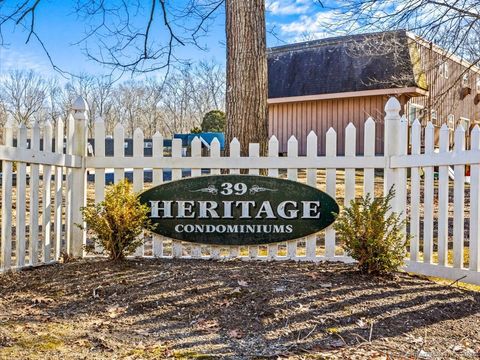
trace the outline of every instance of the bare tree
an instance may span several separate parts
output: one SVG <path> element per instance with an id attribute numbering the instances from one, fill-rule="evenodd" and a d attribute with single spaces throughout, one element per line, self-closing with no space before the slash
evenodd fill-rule
<path id="1" fill-rule="evenodd" d="M 201 41 L 218 10 L 223 4 L 224 0 L 189 0 L 180 4 L 174 1 L 158 0 L 141 1 L 137 0 L 126 0 L 119 2 L 109 2 L 102 0 L 77 0 L 71 8 L 86 26 L 86 30 L 75 43 L 83 48 L 85 55 L 90 59 L 116 70 L 138 72 L 149 72 L 167 69 L 174 63 L 182 62 L 175 52 L 178 47 L 192 46 L 202 49 L 206 47 Z M 36 18 L 46 0 L 35 0 L 15 1 L 3 0 L 0 16 L 0 35 L 8 25 L 20 26 L 27 30 L 26 42 L 37 41 L 43 49 L 55 69 L 63 71 L 55 65 L 55 57 L 46 46 L 36 28 Z"/>
<path id="2" fill-rule="evenodd" d="M 189 0 L 181 4 L 173 1 L 155 0 L 144 2 L 137 0 L 127 0 L 120 2 L 108 2 L 101 0 L 78 0 L 74 11 L 87 25 L 87 31 L 77 44 L 82 46 L 87 57 L 114 70 L 140 72 L 166 70 L 166 78 L 173 63 L 183 63 L 177 55 L 177 48 L 189 45 L 202 49 L 207 48 L 202 42 L 202 36 L 206 34 L 213 18 L 223 7 L 225 1 L 227 45 L 227 90 L 226 107 L 228 126 L 227 130 L 228 140 L 235 136 L 242 142 L 242 151 L 245 152 L 249 142 L 259 142 L 265 145 L 267 138 L 267 77 L 265 27 L 265 0 Z M 45 0 L 33 0 L 17 1 L 11 0 L 4 6 L 0 15 L 0 32 L 11 23 L 22 26 L 27 29 L 27 43 L 34 38 L 42 47 L 56 70 L 55 61 L 37 32 L 35 20 L 39 8 L 44 5 Z M 172 119 L 170 130 L 185 129 L 184 119 L 191 116 L 180 110 L 180 119 Z M 187 94 L 181 94 L 182 110 L 189 101 Z"/>
<path id="3" fill-rule="evenodd" d="M 340 16 L 339 26 L 358 32 L 368 30 L 382 31 L 396 29 L 407 29 L 435 43 L 451 53 L 464 57 L 474 64 L 480 61 L 480 45 L 479 41 L 480 27 L 480 3 L 476 0 L 409 0 L 398 2 L 387 0 L 359 0 L 354 2 L 346 1 L 339 2 L 336 10 Z"/>
<path id="4" fill-rule="evenodd" d="M 72 77 L 71 81 L 66 84 L 64 93 L 63 108 L 68 111 L 72 102 L 77 96 L 81 96 L 86 100 L 89 107 L 89 120 L 88 124 L 90 136 L 93 134 L 93 127 L 95 120 L 98 116 L 102 117 L 106 117 L 113 104 L 113 91 L 113 82 L 110 76 L 93 76 L 86 74 L 82 74 Z"/>
<path id="5" fill-rule="evenodd" d="M 382 31 L 400 29 L 405 29 L 414 33 L 427 41 L 432 42 L 442 48 L 448 53 L 453 54 L 468 61 L 471 67 L 480 65 L 480 2 L 476 0 L 409 0 L 398 2 L 394 2 L 390 0 L 359 0 L 354 2 L 344 1 L 339 2 L 333 10 L 336 14 L 336 26 L 330 29 L 334 32 L 351 32 L 356 33 L 370 31 Z M 376 54 L 382 51 L 396 51 L 392 47 L 392 42 L 387 50 L 385 42 L 376 41 L 359 50 L 369 53 Z M 437 69 L 446 58 L 437 61 L 423 62 L 423 67 L 426 72 Z M 451 85 L 454 86 L 462 80 L 463 76 L 468 70 L 467 68 L 464 72 L 457 74 L 456 82 Z M 445 88 L 444 93 L 448 92 L 451 88 Z"/>
<path id="6" fill-rule="evenodd" d="M 39 76 L 32 71 L 15 70 L 8 73 L 2 80 L 0 84 L 0 95 L 5 105 L 7 111 L 12 114 L 14 118 L 18 123 L 29 124 L 33 116 L 41 110 L 45 103 L 48 91 L 48 84 Z"/>
<path id="7" fill-rule="evenodd" d="M 39 114 L 39 118 L 45 119 L 49 118 L 52 123 L 56 124 L 58 118 L 62 116 L 65 120 L 66 111 L 69 110 L 64 108 L 64 93 L 62 87 L 59 83 L 58 79 L 54 78 L 46 79 L 47 89 L 45 102 L 43 108 L 43 114 Z"/>
<path id="8" fill-rule="evenodd" d="M 1 97 L 0 98 L 0 127 L 3 129 L 6 123 L 8 114 L 7 109 L 6 103 L 3 101 Z M 1 145 L 5 144 L 3 143 L 4 137 L 3 139 L 4 133 L 4 131 L 0 131 L 0 143 Z"/>
<path id="9" fill-rule="evenodd" d="M 117 110 L 117 121 L 123 124 L 126 128 L 126 135 L 132 137 L 135 129 L 140 123 L 143 116 L 144 110 L 143 106 L 146 95 L 146 90 L 142 83 L 133 81 L 129 81 L 119 85 L 115 92 L 115 106 Z"/>

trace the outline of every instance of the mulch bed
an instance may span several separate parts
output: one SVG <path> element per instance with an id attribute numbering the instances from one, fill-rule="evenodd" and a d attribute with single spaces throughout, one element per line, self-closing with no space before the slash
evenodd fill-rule
<path id="1" fill-rule="evenodd" d="M 435 283 L 423 278 L 400 274 L 390 279 L 374 278 L 357 273 L 352 265 L 329 263 L 266 262 L 185 260 L 155 260 L 141 259 L 116 264 L 103 260 L 87 260 L 38 268 L 0 276 L 0 359 L 275 359 L 408 359 L 475 358 L 480 356 L 480 293 Z"/>

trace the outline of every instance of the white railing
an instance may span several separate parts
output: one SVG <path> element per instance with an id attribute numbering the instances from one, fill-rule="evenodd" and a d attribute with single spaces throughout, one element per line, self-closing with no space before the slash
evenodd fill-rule
<path id="1" fill-rule="evenodd" d="M 2 185 L 0 259 L 0 271 L 50 263 L 58 260 L 65 253 L 81 250 L 82 231 L 74 225 L 79 216 L 77 207 L 83 205 L 82 200 L 84 196 L 81 189 L 85 184 L 83 177 L 84 154 L 82 150 L 81 136 L 76 139 L 79 129 L 84 129 L 85 111 L 72 111 L 67 120 L 67 135 L 64 139 L 65 129 L 62 119 L 57 120 L 55 127 L 47 120 L 41 127 L 36 121 L 29 130 L 22 124 L 16 126 L 10 118 L 4 127 L 5 143 L 0 146 L 0 158 L 2 162 Z M 82 99 L 78 99 L 76 105 L 84 108 L 85 104 Z M 27 148 L 27 136 L 30 132 L 30 148 Z M 14 136 L 16 134 L 17 146 L 13 148 Z M 43 140 L 43 150 L 39 148 Z M 72 240 L 80 238 L 80 243 Z M 64 153 L 64 140 L 66 150 Z"/>
<path id="2" fill-rule="evenodd" d="M 471 133 L 469 150 L 465 149 L 465 131 L 461 126 L 456 129 L 454 148 L 450 150 L 448 127 L 444 126 L 440 131 L 439 150 L 435 153 L 433 124 L 428 124 L 424 129 L 417 120 L 410 128 L 411 146 L 408 141 L 408 121 L 400 116 L 400 103 L 392 97 L 386 104 L 384 155 L 375 155 L 376 126 L 373 118 L 366 119 L 363 130 L 363 154 L 356 154 L 357 130 L 352 123 L 345 128 L 345 156 L 337 155 L 337 134 L 332 127 L 325 135 L 325 156 L 318 156 L 318 137 L 313 131 L 307 136 L 307 156 L 298 156 L 298 142 L 293 136 L 289 139 L 287 157 L 278 157 L 278 140 L 274 137 L 268 140 L 268 156 L 260 156 L 260 144 L 250 144 L 248 156 L 240 156 L 240 143 L 235 139 L 230 143 L 228 156 L 222 155 L 219 141 L 211 142 L 208 156 L 202 156 L 202 142 L 198 137 L 192 142 L 190 156 L 183 156 L 181 139 L 173 139 L 169 156 L 164 156 L 163 137 L 158 132 L 152 137 L 152 157 L 144 157 L 144 134 L 139 128 L 133 133 L 133 157 L 124 156 L 125 131 L 120 123 L 114 128 L 114 156 L 105 156 L 105 124 L 98 118 L 94 126 L 95 156 L 86 157 L 86 127 L 87 113 L 85 103 L 78 100 L 67 122 L 66 153 L 62 152 L 63 124 L 57 121 L 55 153 L 48 148 L 38 151 L 39 135 L 42 131 L 45 145 L 51 142 L 51 126 L 47 123 L 42 130 L 38 125 L 31 128 L 32 149 L 25 149 L 27 131 L 23 126 L 15 129 L 19 146 L 13 147 L 13 129 L 7 126 L 4 146 L 0 146 L 0 158 L 3 162 L 1 264 L 2 270 L 58 260 L 62 250 L 79 257 L 84 255 L 82 248 L 86 241 L 85 233 L 72 224 L 82 223 L 79 208 L 85 204 L 89 192 L 94 202 L 103 201 L 108 170 L 112 168 L 115 183 L 125 177 L 125 169 L 132 169 L 134 191 L 186 176 L 227 173 L 238 174 L 242 168 L 257 176 L 264 168 L 268 176 L 283 177 L 319 187 L 337 200 L 342 207 L 353 199 L 367 193 L 378 196 L 394 185 L 396 190 L 393 209 L 407 218 L 407 231 L 412 235 L 405 269 L 418 273 L 480 284 L 479 213 L 480 193 L 480 130 L 477 125 Z M 284 243 L 261 246 L 203 246 L 146 234 L 144 244 L 137 249 L 136 256 L 197 258 L 238 257 L 248 259 L 296 260 L 317 261 L 324 260 L 351 261 L 338 244 L 332 227 L 318 234 Z M 152 169 L 152 184 L 144 184 L 144 169 Z M 15 191 L 12 192 L 12 162 L 17 164 Z M 470 165 L 470 185 L 465 184 L 465 165 Z M 86 185 L 87 170 L 95 174 L 95 181 Z M 12 212 L 12 194 L 15 193 L 16 210 Z M 454 168 L 454 180 L 449 177 L 449 166 Z M 469 207 L 465 208 L 465 194 L 470 196 Z M 15 234 L 10 230 L 15 217 Z M 467 239 L 464 234 L 465 228 L 469 229 Z M 27 169 L 31 180 L 26 182 Z M 434 176 L 438 166 L 438 181 Z M 453 199 L 448 193 L 453 187 Z M 453 217 L 453 229 L 448 227 Z M 425 143 L 421 144 L 423 130 Z"/>

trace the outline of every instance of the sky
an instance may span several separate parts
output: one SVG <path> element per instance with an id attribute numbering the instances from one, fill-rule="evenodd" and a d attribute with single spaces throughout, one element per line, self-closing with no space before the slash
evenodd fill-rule
<path id="1" fill-rule="evenodd" d="M 82 51 L 82 45 L 76 44 L 84 35 L 89 22 L 79 16 L 73 9 L 74 0 L 42 0 L 36 11 L 35 22 L 35 27 L 39 36 L 44 43 L 50 54 L 54 63 L 63 70 L 76 74 L 83 73 L 98 75 L 108 73 L 109 69 L 103 67 L 94 61 L 89 61 Z M 315 0 L 266 0 L 267 46 L 276 46 L 308 39 L 325 37 L 324 29 L 331 20 L 332 11 L 321 6 Z M 4 46 L 0 46 L 0 73 L 15 69 L 31 69 L 45 76 L 52 76 L 56 74 L 39 43 L 33 38 L 25 45 L 28 32 L 21 27 L 9 25 L 3 28 Z M 221 64 L 225 64 L 224 10 L 219 8 L 216 18 L 209 25 L 209 29 L 205 36 L 200 39 L 200 44 L 207 50 L 200 50 L 190 45 L 176 49 L 177 56 L 183 60 L 194 63 L 204 60 L 217 62 Z M 144 16 L 136 16 L 134 25 L 144 26 L 146 20 Z M 8 6 L 19 2 L 12 0 L 6 0 L 6 4 L 0 11 L 4 11 Z M 157 31 L 162 32 L 161 23 L 153 27 L 153 33 Z M 181 6 L 187 0 L 169 0 L 176 1 L 175 5 Z M 87 44 L 93 48 L 98 45 L 93 39 Z"/>

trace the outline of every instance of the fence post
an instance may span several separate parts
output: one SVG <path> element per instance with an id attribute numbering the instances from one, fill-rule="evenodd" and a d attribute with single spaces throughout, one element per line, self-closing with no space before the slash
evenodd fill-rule
<path id="1" fill-rule="evenodd" d="M 406 147 L 404 143 L 406 139 L 403 133 L 406 127 L 402 126 L 400 113 L 401 109 L 401 103 L 394 97 L 390 97 L 385 106 L 385 111 L 386 115 L 384 119 L 385 128 L 384 131 L 384 155 L 387 161 L 386 163 L 384 183 L 384 194 L 385 196 L 393 185 L 396 193 L 392 206 L 392 210 L 398 214 L 403 213 L 403 217 L 405 214 L 405 189 L 399 187 L 403 186 L 402 181 L 403 169 L 392 169 L 390 166 L 390 158 L 393 156 L 405 153 Z"/>
<path id="2" fill-rule="evenodd" d="M 87 116 L 88 106 L 86 102 L 82 97 L 79 97 L 73 102 L 72 107 L 74 119 L 74 128 L 72 152 L 73 155 L 82 157 L 82 167 L 72 169 L 72 184 L 70 205 L 71 226 L 69 227 L 70 235 L 70 244 L 68 244 L 69 254 L 76 257 L 81 257 L 83 254 L 83 247 L 86 242 L 86 232 L 79 228 L 76 224 L 83 224 L 82 216 L 80 208 L 86 205 L 86 187 L 87 183 L 85 163 L 85 159 L 87 152 Z"/>

